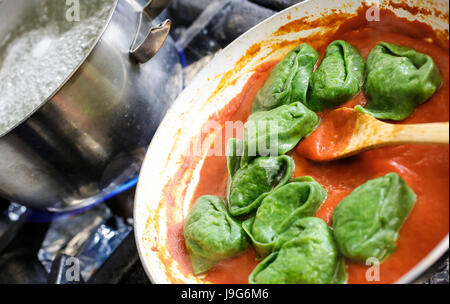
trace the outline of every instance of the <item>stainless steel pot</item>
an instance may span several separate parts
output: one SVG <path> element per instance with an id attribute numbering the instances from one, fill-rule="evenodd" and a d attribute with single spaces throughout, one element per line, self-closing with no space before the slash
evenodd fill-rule
<path id="1" fill-rule="evenodd" d="M 182 88 L 181 68 L 177 51 L 170 37 L 165 42 L 170 26 L 170 20 L 152 28 L 152 21 L 168 4 L 170 0 L 117 0 L 105 28 L 87 57 L 58 90 L 37 110 L 7 134 L 0 135 L 0 196 L 31 207 L 53 211 L 65 211 L 87 206 L 125 182 L 137 175 L 147 147 L 164 114 Z M 42 0 L 0 0 L 0 41 L 13 26 L 18 26 L 22 18 Z"/>

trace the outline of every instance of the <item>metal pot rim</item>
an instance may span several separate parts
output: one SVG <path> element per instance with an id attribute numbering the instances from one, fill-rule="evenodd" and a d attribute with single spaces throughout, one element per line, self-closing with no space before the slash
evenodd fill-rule
<path id="1" fill-rule="evenodd" d="M 0 140 L 26 121 L 31 117 L 43 107 L 50 101 L 63 89 L 66 84 L 77 72 L 90 56 L 93 52 L 109 25 L 111 21 L 113 15 L 115 11 L 119 0 L 114 0 L 114 4 L 112 6 L 108 17 L 102 29 L 99 33 L 94 41 L 93 41 L 91 46 L 77 66 L 73 70 L 61 83 L 43 102 L 32 111 L 28 114 L 22 119 L 4 132 L 0 134 Z"/>

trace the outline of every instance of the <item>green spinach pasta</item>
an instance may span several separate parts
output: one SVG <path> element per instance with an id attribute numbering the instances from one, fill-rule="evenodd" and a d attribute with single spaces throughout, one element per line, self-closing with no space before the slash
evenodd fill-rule
<path id="1" fill-rule="evenodd" d="M 254 269 L 249 278 L 249 282 L 253 284 L 331 284 L 346 283 L 346 278 L 345 263 L 339 254 L 333 236 L 332 231 L 324 221 L 318 218 L 310 217 L 307 217 L 296 220 L 293 224 L 280 234 L 274 247 L 274 252 L 265 259 Z"/>
<path id="2" fill-rule="evenodd" d="M 317 112 L 327 109 L 336 107 L 342 103 L 354 97 L 360 90 L 363 85 L 364 79 L 365 64 L 364 59 L 354 47 L 345 41 L 338 40 L 331 43 L 328 47 L 320 65 L 311 77 L 306 104 L 309 108 Z"/>
<path id="3" fill-rule="evenodd" d="M 390 173 L 382 177 L 371 180 L 355 189 L 352 193 L 339 203 L 333 214 L 333 227 L 337 243 L 341 253 L 348 258 L 357 261 L 365 262 L 370 258 L 376 258 L 381 262 L 385 260 L 389 255 L 395 251 L 400 228 L 412 209 L 416 200 L 416 196 L 414 192 L 398 174 L 394 173 Z"/>
<path id="4" fill-rule="evenodd" d="M 259 91 L 254 101 L 252 111 L 255 112 L 259 110 L 270 110 L 279 106 L 299 101 L 305 103 L 310 78 L 319 55 L 310 45 L 303 43 L 290 52 L 274 69 L 269 76 L 263 87 Z"/>
<path id="5" fill-rule="evenodd" d="M 370 53 L 367 60 L 367 75 L 365 87 L 365 92 L 369 99 L 369 102 L 365 108 L 357 105 L 356 110 L 372 115 L 377 118 L 383 119 L 402 120 L 408 117 L 415 109 L 418 106 L 426 101 L 438 90 L 442 83 L 442 78 L 438 69 L 431 57 L 404 46 L 381 42 Z"/>
<path id="6" fill-rule="evenodd" d="M 249 236 L 253 243 L 259 255 L 263 257 L 267 256 L 272 250 L 279 232 L 283 231 L 293 221 L 300 218 L 313 216 L 326 198 L 327 194 L 326 190 L 311 177 L 301 177 L 293 180 L 275 190 L 265 197 L 257 211 L 256 215 L 243 223 L 243 228 Z"/>
<path id="7" fill-rule="evenodd" d="M 184 228 L 184 235 L 186 247 L 190 258 L 195 275 L 203 273 L 209 270 L 219 262 L 223 260 L 237 256 L 248 248 L 249 244 L 248 240 L 239 222 L 230 216 L 222 200 L 215 196 L 203 196 L 196 201 L 185 221 Z"/>
<path id="8" fill-rule="evenodd" d="M 230 152 L 227 157 L 229 174 L 227 196 L 227 201 L 230 212 L 233 216 L 239 216 L 246 215 L 256 210 L 265 196 L 273 190 L 285 184 L 291 178 L 294 168 L 294 163 L 291 157 L 284 155 L 277 157 L 259 157 L 254 159 L 249 163 L 242 167 L 239 166 L 239 158 L 232 150 L 237 147 L 238 140 L 234 139 L 229 141 L 228 149 Z"/>
<path id="9" fill-rule="evenodd" d="M 241 160 L 241 166 L 243 166 L 253 158 L 258 155 L 264 156 L 269 154 L 274 155 L 282 155 L 294 149 L 297 144 L 314 130 L 319 122 L 319 117 L 300 102 L 296 102 L 288 105 L 284 105 L 269 111 L 262 111 L 252 114 L 245 125 L 245 153 Z"/>

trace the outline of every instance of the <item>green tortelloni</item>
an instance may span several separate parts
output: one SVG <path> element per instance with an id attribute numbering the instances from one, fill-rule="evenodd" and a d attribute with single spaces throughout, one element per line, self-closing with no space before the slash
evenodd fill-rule
<path id="1" fill-rule="evenodd" d="M 406 118 L 414 111 L 416 107 L 428 100 L 440 87 L 442 83 L 442 78 L 438 69 L 433 60 L 430 56 L 417 52 L 413 49 L 384 42 L 380 42 L 370 53 L 367 60 L 367 75 L 365 87 L 365 92 L 369 99 L 366 109 L 359 106 L 355 107 L 359 111 L 364 112 L 380 119 L 402 120 Z"/>
<path id="2" fill-rule="evenodd" d="M 319 122 L 319 117 L 300 102 L 296 102 L 289 105 L 284 105 L 269 111 L 262 111 L 251 114 L 245 126 L 245 153 L 241 160 L 241 166 L 243 166 L 256 156 L 278 155 L 282 155 L 292 150 L 300 141 L 314 130 Z"/>
<path id="3" fill-rule="evenodd" d="M 239 222 L 232 218 L 228 213 L 222 199 L 214 196 L 203 196 L 198 199 L 187 217 L 184 226 L 184 236 L 187 249 L 193 268 L 195 276 L 196 275 L 206 272 L 219 262 L 223 260 L 237 256 L 248 248 L 249 244 L 248 240 Z"/>
<path id="4" fill-rule="evenodd" d="M 249 214 L 257 209 L 264 198 L 268 193 L 289 181 L 293 173 L 294 167 L 294 162 L 292 158 L 285 155 L 277 157 L 260 157 L 253 160 L 248 164 L 242 167 L 239 166 L 238 156 L 231 152 L 227 152 L 228 168 L 229 172 L 227 198 L 228 207 L 232 216 L 240 216 Z M 226 150 L 231 151 L 239 144 L 239 140 L 235 139 L 231 139 Z"/>
<path id="5" fill-rule="evenodd" d="M 395 250 L 400 228 L 414 206 L 416 199 L 416 195 L 399 175 L 395 173 L 390 173 L 383 177 L 371 180 L 355 189 L 350 195 L 340 202 L 333 214 L 333 224 L 335 237 L 339 248 L 342 254 L 350 259 L 357 261 L 366 262 L 368 258 L 375 258 L 382 262 Z"/>
<path id="6" fill-rule="evenodd" d="M 364 59 L 354 47 L 345 41 L 339 40 L 333 42 L 328 46 L 321 64 L 311 77 L 307 101 L 306 105 L 311 109 L 317 112 L 330 108 L 333 108 L 355 96 L 360 90 L 364 81 L 364 76 L 365 64 Z"/>
<path id="7" fill-rule="evenodd" d="M 332 232 L 328 226 L 323 220 L 313 217 L 306 217 L 297 220 L 288 228 L 279 235 L 274 248 L 274 252 L 265 259 L 254 269 L 249 278 L 249 282 L 253 284 L 337 284 L 346 282 L 345 262 L 339 255 L 333 236 Z"/>
<path id="8" fill-rule="evenodd" d="M 259 110 L 269 110 L 279 106 L 299 101 L 305 103 L 310 78 L 319 55 L 310 45 L 303 43 L 290 52 L 274 69 L 269 76 L 263 87 L 259 91 L 254 101 L 252 111 L 255 112 Z"/>
<path id="9" fill-rule="evenodd" d="M 282 231 L 287 227 L 295 220 L 300 218 L 313 216 L 326 198 L 327 194 L 326 190 L 311 177 L 300 177 L 275 190 L 265 197 L 257 211 L 256 216 L 247 220 L 243 224 L 243 228 L 249 236 L 253 243 L 260 257 L 264 257 L 271 253 L 278 235 Z"/>

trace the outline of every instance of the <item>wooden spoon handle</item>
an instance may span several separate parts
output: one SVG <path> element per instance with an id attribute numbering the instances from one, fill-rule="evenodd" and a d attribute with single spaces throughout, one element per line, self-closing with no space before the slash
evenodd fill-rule
<path id="1" fill-rule="evenodd" d="M 329 161 L 350 156 L 374 149 L 390 146 L 409 144 L 436 144 L 449 145 L 449 122 L 420 124 L 392 124 L 381 121 L 369 115 L 347 108 L 341 108 L 328 113 L 323 119 L 322 123 L 314 133 L 300 144 L 297 150 L 308 158 L 315 161 Z M 328 138 L 322 134 L 330 134 L 334 135 Z M 339 131 L 345 136 L 335 136 L 340 134 Z"/>
<path id="2" fill-rule="evenodd" d="M 449 144 L 449 122 L 443 123 L 434 123 L 420 124 L 400 125 L 396 125 L 389 139 L 389 143 L 412 144 Z"/>

